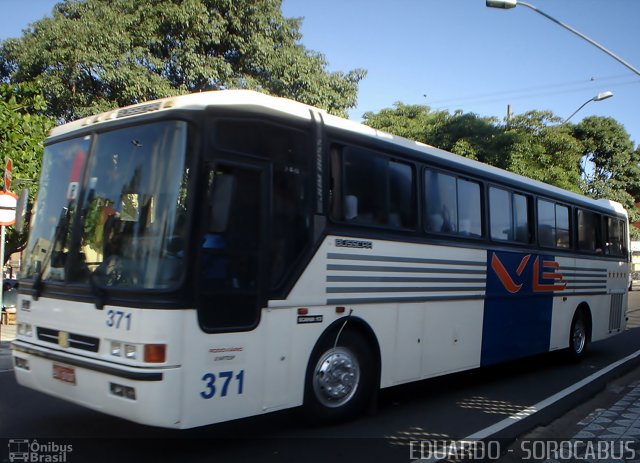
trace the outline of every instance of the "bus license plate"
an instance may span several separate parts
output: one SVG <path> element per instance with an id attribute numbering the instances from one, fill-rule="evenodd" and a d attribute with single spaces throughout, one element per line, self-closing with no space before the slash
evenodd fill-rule
<path id="1" fill-rule="evenodd" d="M 53 364 L 53 378 L 63 382 L 75 385 L 76 383 L 75 369 L 71 367 L 68 367 L 56 364 Z"/>

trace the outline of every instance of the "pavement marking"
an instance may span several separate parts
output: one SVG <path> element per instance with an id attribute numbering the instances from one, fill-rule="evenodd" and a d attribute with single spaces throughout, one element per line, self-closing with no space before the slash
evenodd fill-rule
<path id="1" fill-rule="evenodd" d="M 546 408 L 571 394 L 618 367 L 640 356 L 640 349 L 633 353 L 607 366 L 570 386 L 535 404 L 490 426 L 480 430 L 462 439 L 456 441 L 452 441 L 449 447 L 452 451 L 461 448 L 464 442 L 471 442 L 485 439 L 509 427 L 523 419 L 528 417 Z M 421 459 L 411 460 L 410 463 L 425 462 L 435 462 L 444 460 L 446 458 L 433 458 L 429 459 Z M 441 455 L 447 451 L 443 449 L 437 453 Z"/>

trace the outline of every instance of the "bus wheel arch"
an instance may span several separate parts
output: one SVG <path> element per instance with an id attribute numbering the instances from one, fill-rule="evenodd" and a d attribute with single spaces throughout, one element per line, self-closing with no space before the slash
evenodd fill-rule
<path id="1" fill-rule="evenodd" d="M 590 307 L 586 302 L 582 302 L 575 310 L 570 327 L 569 336 L 569 344 L 568 353 L 571 360 L 577 361 L 582 359 L 586 353 L 592 337 L 592 319 Z"/>
<path id="2" fill-rule="evenodd" d="M 352 418 L 375 405 L 380 382 L 380 348 L 372 329 L 365 321 L 357 317 L 341 318 L 330 325 L 319 338 L 310 355 L 305 375 L 304 402 L 305 417 L 310 421 L 323 423 L 344 421 Z"/>

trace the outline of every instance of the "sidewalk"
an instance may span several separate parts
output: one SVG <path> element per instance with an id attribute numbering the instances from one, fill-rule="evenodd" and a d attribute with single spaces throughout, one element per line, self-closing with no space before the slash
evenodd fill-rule
<path id="1" fill-rule="evenodd" d="M 16 335 L 16 330 L 17 326 L 14 324 L 10 325 L 6 325 L 2 324 L 0 327 L 0 372 L 12 369 L 12 360 L 10 346 L 10 342 L 15 339 Z"/>
<path id="2" fill-rule="evenodd" d="M 636 368 L 625 375 L 609 383 L 602 392 L 546 426 L 539 427 L 520 437 L 510 446 L 510 450 L 500 461 L 504 463 L 531 461 L 548 463 L 563 462 L 640 462 L 640 369 Z"/>

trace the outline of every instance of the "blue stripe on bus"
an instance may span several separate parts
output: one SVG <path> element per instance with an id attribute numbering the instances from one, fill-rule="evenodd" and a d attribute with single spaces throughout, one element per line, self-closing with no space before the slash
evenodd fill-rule
<path id="1" fill-rule="evenodd" d="M 549 351 L 554 291 L 546 290 L 548 286 L 558 283 L 557 279 L 543 278 L 543 271 L 548 275 L 556 272 L 542 266 L 545 261 L 549 267 L 554 261 L 554 257 L 541 255 L 510 252 L 487 252 L 487 276 L 482 339 L 481 366 L 489 365 Z"/>

